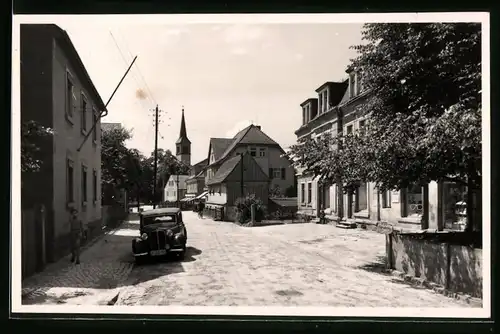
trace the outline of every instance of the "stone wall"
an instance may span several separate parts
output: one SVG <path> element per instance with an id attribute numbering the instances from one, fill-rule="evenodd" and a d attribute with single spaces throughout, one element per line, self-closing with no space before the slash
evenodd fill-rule
<path id="1" fill-rule="evenodd" d="M 427 240 L 417 237 L 415 233 L 402 233 L 392 232 L 387 235 L 387 257 L 390 268 L 412 276 L 436 283 L 454 292 L 459 292 L 468 294 L 474 297 L 482 298 L 482 249 L 446 242 L 440 242 L 437 240 Z"/>

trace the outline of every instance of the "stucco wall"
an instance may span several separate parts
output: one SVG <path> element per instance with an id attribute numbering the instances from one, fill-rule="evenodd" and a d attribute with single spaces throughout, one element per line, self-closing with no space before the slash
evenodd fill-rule
<path id="1" fill-rule="evenodd" d="M 54 204 L 55 238 L 59 237 L 69 232 L 69 211 L 67 205 L 66 185 L 67 181 L 67 158 L 71 158 L 74 162 L 74 205 L 80 212 L 80 217 L 85 225 L 101 219 L 101 170 L 100 121 L 96 129 L 98 135 L 96 145 L 91 135 L 80 152 L 76 151 L 84 138 L 81 128 L 80 112 L 81 108 L 81 92 L 85 93 L 89 105 L 87 115 L 87 129 L 90 130 L 92 123 L 92 114 L 90 107 L 96 106 L 92 96 L 83 85 L 75 70 L 71 65 L 63 51 L 54 39 L 53 45 L 52 74 L 53 72 L 52 89 L 54 136 L 53 158 L 54 172 Z M 71 72 L 76 95 L 75 107 L 73 112 L 72 123 L 66 118 L 66 70 Z M 81 179 L 81 173 L 82 163 L 87 166 L 87 204 L 85 208 L 82 204 Z M 97 171 L 97 201 L 93 201 L 93 170 Z"/>

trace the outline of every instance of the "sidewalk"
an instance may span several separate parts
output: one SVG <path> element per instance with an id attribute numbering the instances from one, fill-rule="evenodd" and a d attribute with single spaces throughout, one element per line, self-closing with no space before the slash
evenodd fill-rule
<path id="1" fill-rule="evenodd" d="M 137 233 L 138 221 L 124 221 L 120 226 L 97 237 L 87 245 L 82 251 L 79 265 L 70 262 L 69 256 L 64 257 L 57 262 L 48 266 L 45 270 L 30 277 L 22 282 L 22 304 L 59 304 L 63 303 L 80 304 L 98 304 L 105 303 L 116 295 L 115 291 L 128 276 L 133 266 L 133 258 L 131 254 L 131 240 Z"/>

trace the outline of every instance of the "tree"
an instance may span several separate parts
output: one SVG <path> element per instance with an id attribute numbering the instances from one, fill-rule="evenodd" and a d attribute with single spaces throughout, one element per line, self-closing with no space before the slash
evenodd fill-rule
<path id="1" fill-rule="evenodd" d="M 102 192 L 103 202 L 111 202 L 116 190 L 123 189 L 130 190 L 134 181 L 137 176 L 138 172 L 135 168 L 136 164 L 133 159 L 137 157 L 137 151 L 130 151 L 125 145 L 126 140 L 133 138 L 131 132 L 122 126 L 103 129 L 101 140 L 101 172 Z"/>
<path id="2" fill-rule="evenodd" d="M 31 121 L 22 122 L 21 127 L 21 170 L 23 173 L 30 172 L 38 172 L 42 164 L 42 159 L 40 155 L 40 141 L 48 138 L 52 136 L 54 132 L 48 127 L 43 126 L 34 121 L 30 120 Z"/>
<path id="3" fill-rule="evenodd" d="M 362 32 L 365 45 L 354 46 L 359 55 L 352 61 L 352 67 L 363 72 L 363 84 L 371 93 L 366 103 L 359 105 L 359 113 L 369 114 L 369 122 L 365 131 L 351 136 L 334 138 L 323 138 L 317 141 L 308 140 L 302 145 L 296 145 L 291 153 L 298 159 L 296 163 L 329 180 L 342 180 L 344 187 L 355 187 L 357 182 L 375 182 L 380 190 L 407 188 L 413 184 L 426 184 L 431 181 L 451 180 L 468 187 L 468 208 L 472 208 L 473 192 L 480 193 L 481 181 L 481 24 L 458 23 L 408 24 L 366 24 Z M 468 209 L 468 232 L 473 226 L 472 209 Z"/>

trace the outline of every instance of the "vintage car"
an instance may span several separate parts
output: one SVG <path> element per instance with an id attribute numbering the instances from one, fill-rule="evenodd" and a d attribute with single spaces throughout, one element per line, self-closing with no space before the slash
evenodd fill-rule
<path id="1" fill-rule="evenodd" d="M 179 258 L 183 258 L 186 251 L 187 231 L 182 218 L 182 211 L 178 208 L 160 208 L 142 212 L 139 214 L 140 220 L 140 236 L 133 239 L 132 244 L 133 254 L 137 263 L 141 263 L 145 258 L 152 257 L 163 256 L 172 253 L 176 253 Z"/>

